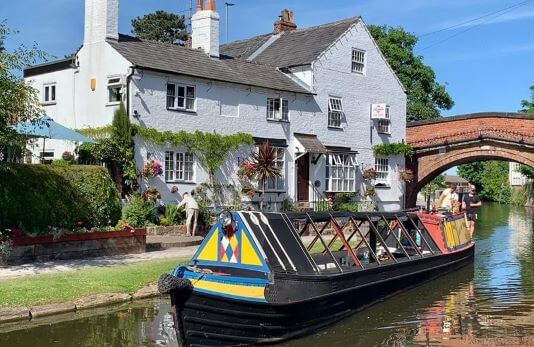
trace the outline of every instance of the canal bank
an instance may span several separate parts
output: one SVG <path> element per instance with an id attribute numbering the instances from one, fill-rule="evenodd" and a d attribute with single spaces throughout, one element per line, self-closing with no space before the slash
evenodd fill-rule
<path id="1" fill-rule="evenodd" d="M 182 249 L 172 249 L 164 251 L 148 253 L 141 255 L 131 255 L 70 261 L 60 261 L 5 268 L 0 270 L 0 324 L 16 321 L 26 321 L 40 317 L 91 309 L 98 307 L 130 302 L 136 300 L 158 296 L 156 282 L 160 274 L 169 271 L 178 263 L 186 263 L 197 247 L 187 247 Z"/>
<path id="2" fill-rule="evenodd" d="M 528 209 L 486 204 L 480 211 L 480 218 L 476 236 L 477 248 L 474 265 L 451 274 L 396 296 L 359 313 L 335 326 L 303 339 L 289 342 L 283 346 L 306 346 L 343 345 L 358 346 L 381 345 L 498 345 L 521 346 L 533 345 L 534 327 L 534 238 L 532 227 L 534 211 Z M 18 346 L 35 345 L 46 347 L 59 344 L 86 346 L 120 346 L 124 345 L 163 346 L 176 346 L 168 298 L 157 298 L 115 306 L 78 312 L 59 316 L 38 318 L 30 322 L 0 325 L 0 345 Z"/>

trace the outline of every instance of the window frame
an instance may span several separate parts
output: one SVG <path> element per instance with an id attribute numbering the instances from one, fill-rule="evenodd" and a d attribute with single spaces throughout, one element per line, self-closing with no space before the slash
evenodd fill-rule
<path id="1" fill-rule="evenodd" d="M 123 100 L 123 85 L 121 76 L 108 76 L 107 81 L 106 88 L 107 86 L 107 101 L 106 105 L 111 106 L 115 105 L 119 105 Z M 114 90 L 118 90 L 117 94 L 118 98 L 118 100 L 112 100 L 112 91 Z"/>
<path id="2" fill-rule="evenodd" d="M 43 84 L 43 104 L 46 105 L 52 105 L 57 103 L 57 83 L 53 82 L 54 83 L 47 83 Z"/>
<path id="3" fill-rule="evenodd" d="M 364 75 L 366 71 L 366 62 L 367 56 L 366 51 L 358 48 L 352 48 L 351 57 L 351 72 L 359 74 Z M 364 59 L 359 60 L 359 54 L 361 54 L 363 58 Z M 354 68 L 359 66 L 361 66 L 361 71 L 358 69 Z"/>
<path id="4" fill-rule="evenodd" d="M 358 164 L 356 153 L 330 153 L 326 155 L 325 175 L 326 185 L 325 183 L 326 192 L 337 193 L 355 193 L 357 188 L 356 179 L 356 175 Z"/>
<path id="5" fill-rule="evenodd" d="M 176 151 L 168 150 L 165 151 L 164 172 L 164 178 L 166 183 L 195 183 L 195 176 L 196 175 L 194 154 L 184 151 Z"/>
<path id="6" fill-rule="evenodd" d="M 343 105 L 343 98 L 334 96 L 329 96 L 328 101 L 328 127 L 335 129 L 342 129 L 342 119 L 344 114 Z M 333 119 L 333 115 L 339 118 L 337 119 Z M 339 105 L 336 104 L 339 102 Z"/>
<path id="7" fill-rule="evenodd" d="M 166 87 L 166 108 L 169 110 L 176 110 L 190 112 L 196 112 L 197 102 L 196 85 L 172 82 L 167 82 Z M 170 86 L 174 86 L 173 94 L 169 94 Z M 169 98 L 173 98 L 173 104 L 171 107 L 169 102 Z M 191 89 L 193 93 L 191 98 L 189 92 Z M 192 102 L 192 107 L 187 107 L 190 105 L 189 102 Z M 180 89 L 183 89 L 181 94 Z M 182 104 L 182 106 L 179 105 Z"/>
<path id="8" fill-rule="evenodd" d="M 391 124 L 390 109 L 390 105 L 386 105 L 385 114 L 386 118 L 377 120 L 377 131 L 380 135 L 381 134 L 391 135 Z"/>
<path id="9" fill-rule="evenodd" d="M 390 185 L 391 181 L 391 167 L 389 162 L 389 158 L 385 157 L 375 157 L 375 169 L 377 173 L 377 176 L 375 180 L 375 186 L 381 184 L 388 186 Z"/>
<path id="10" fill-rule="evenodd" d="M 289 122 L 289 100 L 282 97 L 277 98 L 269 97 L 267 99 L 266 114 L 266 118 L 268 121 Z M 276 110 L 276 102 L 278 102 L 278 110 Z"/>

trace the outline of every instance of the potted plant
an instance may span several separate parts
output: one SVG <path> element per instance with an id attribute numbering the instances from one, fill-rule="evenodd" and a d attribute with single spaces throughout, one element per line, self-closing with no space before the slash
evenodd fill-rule
<path id="1" fill-rule="evenodd" d="M 410 169 L 399 170 L 399 177 L 402 181 L 407 183 L 412 182 L 414 178 L 414 174 L 412 170 Z"/>
<path id="2" fill-rule="evenodd" d="M 375 180 L 378 176 L 378 174 L 375 168 L 373 167 L 366 169 L 363 172 L 363 178 L 367 180 Z"/>
<path id="3" fill-rule="evenodd" d="M 144 178 L 153 178 L 159 176 L 163 174 L 163 170 L 162 165 L 158 162 L 151 160 L 151 161 L 147 162 L 144 167 L 142 173 L 141 171 L 141 176 Z"/>

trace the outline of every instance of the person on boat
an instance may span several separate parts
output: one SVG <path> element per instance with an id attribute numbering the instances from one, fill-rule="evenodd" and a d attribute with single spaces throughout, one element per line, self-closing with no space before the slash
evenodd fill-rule
<path id="1" fill-rule="evenodd" d="M 198 211 L 199 207 L 197 202 L 194 198 L 192 193 L 190 194 L 186 192 L 183 196 L 183 199 L 177 207 L 179 209 L 185 206 L 186 218 L 186 224 L 187 236 L 195 236 L 196 230 L 197 229 Z"/>
<path id="2" fill-rule="evenodd" d="M 481 206 L 482 204 L 481 200 L 479 196 L 475 194 L 475 186 L 471 185 L 468 192 L 467 196 L 464 197 L 462 205 L 464 212 L 465 210 L 467 220 L 469 224 L 470 233 L 472 238 L 474 234 L 474 229 L 477 218 L 477 208 Z"/>
<path id="3" fill-rule="evenodd" d="M 452 211 L 453 205 L 455 202 L 454 197 L 455 199 L 456 185 L 452 184 L 449 188 L 446 188 L 441 194 L 436 205 L 437 209 L 444 209 L 448 211 Z M 456 196 L 457 198 L 457 193 Z"/>

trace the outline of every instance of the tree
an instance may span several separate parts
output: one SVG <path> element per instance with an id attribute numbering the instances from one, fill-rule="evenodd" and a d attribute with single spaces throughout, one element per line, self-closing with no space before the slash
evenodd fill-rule
<path id="1" fill-rule="evenodd" d="M 37 49 L 35 45 L 29 49 L 22 45 L 10 53 L 6 49 L 4 43 L 8 35 L 16 33 L 0 23 L 0 150 L 4 147 L 15 145 L 20 142 L 21 136 L 18 135 L 9 127 L 15 124 L 35 119 L 42 114 L 42 109 L 39 102 L 37 90 L 25 83 L 24 79 L 20 75 L 20 71 L 29 66 L 46 57 L 45 53 Z"/>
<path id="2" fill-rule="evenodd" d="M 134 141 L 132 135 L 132 126 L 123 103 L 121 102 L 119 109 L 116 110 L 113 118 L 110 137 L 101 140 L 99 144 L 93 146 L 94 153 L 95 157 L 106 165 L 115 183 L 118 192 L 123 196 L 130 194 L 135 189 L 137 178 L 137 172 L 135 167 L 134 154 Z"/>
<path id="3" fill-rule="evenodd" d="M 533 113 L 534 115 L 534 85 L 533 85 L 528 89 L 531 91 L 531 95 L 530 100 L 526 100 L 526 99 L 521 101 L 521 105 L 522 109 L 518 112 L 529 113 Z"/>
<path id="4" fill-rule="evenodd" d="M 509 166 L 508 162 L 500 161 L 488 161 L 484 162 L 480 162 L 458 165 L 458 174 L 469 181 L 470 183 L 475 185 L 480 196 L 483 200 L 504 203 L 509 203 L 511 195 L 511 191 L 508 180 Z"/>
<path id="5" fill-rule="evenodd" d="M 259 146 L 258 151 L 252 153 L 251 158 L 252 170 L 254 179 L 259 183 L 262 189 L 260 205 L 260 210 L 263 210 L 264 196 L 267 182 L 270 180 L 280 176 L 280 170 L 276 163 L 277 157 L 276 149 L 270 146 L 268 142 L 264 142 Z"/>
<path id="6" fill-rule="evenodd" d="M 436 80 L 435 72 L 431 68 L 423 63 L 423 57 L 414 55 L 414 48 L 418 40 L 416 36 L 407 32 L 402 28 L 394 28 L 386 26 L 380 26 L 370 25 L 368 27 L 372 35 L 386 59 L 406 89 L 408 97 L 407 114 L 407 120 L 410 121 L 429 119 L 440 117 L 441 110 L 448 110 L 452 108 L 454 103 L 451 97 L 447 92 L 444 85 L 439 84 Z"/>
<path id="7" fill-rule="evenodd" d="M 132 20 L 132 33 L 137 37 L 144 40 L 162 42 L 162 43 L 181 44 L 186 41 L 188 36 L 184 16 L 166 12 L 164 11 L 156 11 L 156 12 L 144 15 L 143 17 L 138 17 Z"/>

